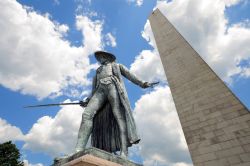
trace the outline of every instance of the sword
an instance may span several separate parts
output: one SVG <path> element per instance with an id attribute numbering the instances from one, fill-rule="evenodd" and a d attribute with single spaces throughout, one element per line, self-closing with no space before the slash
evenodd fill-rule
<path id="1" fill-rule="evenodd" d="M 148 83 L 150 88 L 152 88 L 156 85 L 160 83 L 159 81 L 156 82 Z"/>
<path id="2" fill-rule="evenodd" d="M 53 103 L 49 104 L 35 105 L 24 106 L 24 108 L 28 108 L 41 107 L 55 106 L 66 105 L 79 105 L 83 107 L 86 107 L 88 103 L 88 101 L 80 101 L 76 103 L 75 102 L 73 103 Z"/>
<path id="3" fill-rule="evenodd" d="M 151 84 L 150 87 L 153 87 L 161 82 L 158 81 L 156 82 L 149 83 Z"/>

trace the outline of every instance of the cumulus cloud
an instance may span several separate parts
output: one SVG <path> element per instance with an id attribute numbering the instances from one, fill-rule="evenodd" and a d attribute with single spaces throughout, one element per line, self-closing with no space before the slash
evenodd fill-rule
<path id="1" fill-rule="evenodd" d="M 5 120 L 1 118 L 0 119 L 0 143 L 1 143 L 12 140 L 12 141 L 19 140 L 23 139 L 23 134 L 21 130 L 17 127 L 10 124 Z"/>
<path id="2" fill-rule="evenodd" d="M 37 122 L 33 125 L 29 132 L 26 134 L 24 139 L 25 143 L 23 148 L 31 150 L 35 152 L 42 152 L 50 155 L 55 157 L 62 154 L 66 154 L 71 153 L 74 148 L 76 143 L 78 130 L 80 125 L 81 117 L 83 110 L 80 106 L 63 106 L 58 112 L 55 117 L 46 116 L 39 118 Z M 68 100 L 64 102 L 72 102 Z"/>
<path id="3" fill-rule="evenodd" d="M 87 76 L 92 69 L 97 67 L 95 64 L 90 64 L 89 56 L 95 51 L 101 49 L 106 45 L 102 41 L 106 34 L 102 34 L 103 25 L 104 21 L 100 20 L 92 20 L 88 17 L 83 15 L 76 16 L 76 26 L 78 30 L 82 32 L 83 38 L 83 46 L 77 47 L 71 45 L 71 43 L 64 38 L 69 30 L 69 26 L 52 21 L 48 16 L 48 14 L 42 15 L 27 7 L 23 6 L 17 2 L 12 0 L 0 1 L 0 30 L 1 28 L 0 35 L 0 85 L 1 85 L 14 91 L 19 91 L 23 94 L 33 95 L 39 98 L 59 96 L 63 94 L 71 94 L 67 91 L 75 91 L 76 89 L 88 86 L 90 82 Z"/>
<path id="4" fill-rule="evenodd" d="M 212 2 L 203 0 L 199 1 L 193 0 L 188 1 L 182 0 L 164 1 L 166 0 L 158 0 L 156 7 L 160 9 L 163 13 L 186 39 L 198 52 L 219 76 L 225 81 L 229 83 L 233 82 L 232 76 L 238 75 L 245 78 L 249 78 L 249 72 L 250 68 L 249 65 L 244 67 L 240 65 L 242 61 L 246 61 L 246 63 L 250 64 L 250 41 L 250 28 L 248 19 L 232 25 L 228 24 L 228 20 L 225 14 L 226 7 L 238 4 L 243 1 L 237 0 L 227 0 L 221 1 L 217 0 Z M 148 61 L 148 66 L 158 66 L 156 71 L 160 71 L 162 68 L 161 62 L 156 60 L 158 55 L 156 44 L 154 38 L 149 22 L 147 21 L 142 32 L 142 37 L 153 47 L 151 56 L 145 56 Z M 141 52 L 136 58 L 132 65 L 136 63 L 143 63 L 144 60 L 139 59 Z M 143 71 L 137 70 L 137 75 L 143 75 Z M 148 80 L 152 79 L 151 75 L 148 75 Z M 158 72 L 152 75 L 159 75 Z M 155 57 L 151 58 L 154 53 Z"/>
<path id="5" fill-rule="evenodd" d="M 137 7 L 138 6 L 141 6 L 143 4 L 143 0 L 127 0 L 128 3 L 135 3 Z"/>
<path id="6" fill-rule="evenodd" d="M 162 11 L 178 30 L 187 40 L 200 54 L 206 61 L 219 75 L 223 79 L 228 82 L 232 82 L 232 76 L 237 75 L 244 75 L 246 68 L 243 69 L 240 65 L 240 61 L 247 60 L 249 64 L 250 53 L 250 29 L 245 21 L 234 24 L 228 24 L 228 19 L 225 13 L 227 7 L 241 3 L 241 0 L 217 0 L 213 1 L 199 0 L 201 1 L 193 0 L 188 1 L 182 0 L 166 1 L 162 0 L 157 2 L 157 7 Z"/>
<path id="7" fill-rule="evenodd" d="M 150 24 L 149 20 L 147 20 L 145 26 L 144 24 L 144 29 L 141 33 L 142 37 L 147 41 L 148 41 L 148 43 L 152 46 L 153 46 L 154 49 L 158 49 L 157 48 L 154 37 Z"/>
<path id="8" fill-rule="evenodd" d="M 106 35 L 106 39 L 107 41 L 106 42 L 108 46 L 116 47 L 117 43 L 116 44 L 116 39 L 111 33 L 107 33 Z"/>
<path id="9" fill-rule="evenodd" d="M 181 162 L 173 164 L 173 166 L 193 166 L 193 164 L 183 163 L 185 162 Z"/>
<path id="10" fill-rule="evenodd" d="M 77 136 L 79 128 L 83 110 L 80 106 L 63 106 L 58 112 L 55 117 L 44 116 L 38 119 L 37 121 L 26 134 L 23 134 L 21 130 L 17 127 L 10 124 L 5 120 L 0 118 L 0 143 L 5 142 L 10 140 L 15 141 L 15 140 L 24 141 L 23 149 L 28 149 L 34 152 L 41 152 L 49 155 L 53 157 L 73 152 L 74 148 L 76 144 Z M 25 162 L 27 166 L 42 166 L 40 163 L 36 164 L 30 164 L 26 159 Z M 73 101 L 67 100 L 64 102 L 71 102 Z"/>
<path id="11" fill-rule="evenodd" d="M 29 163 L 29 161 L 27 160 L 23 160 L 24 164 L 24 166 L 42 166 L 44 165 L 40 163 L 34 164 Z"/>
<path id="12" fill-rule="evenodd" d="M 76 6 L 75 11 L 76 15 L 80 15 L 78 14 L 82 15 L 83 14 L 88 16 L 89 17 L 97 16 L 98 15 L 97 12 L 93 11 L 94 10 L 89 10 L 88 6 L 89 8 L 92 2 L 90 1 L 92 0 L 74 0 L 75 6 Z"/>
<path id="13" fill-rule="evenodd" d="M 169 87 L 165 86 L 166 87 L 159 87 L 150 93 L 144 95 L 136 102 L 134 112 L 135 119 L 141 136 L 140 148 L 142 157 L 144 158 L 144 165 L 172 165 L 170 166 L 179 165 L 191 165 L 191 159 L 187 147 L 186 143 L 175 108 L 171 95 Z"/>
<path id="14" fill-rule="evenodd" d="M 163 82 L 167 81 L 166 80 L 166 77 L 164 71 L 163 66 L 160 59 L 153 34 L 149 21 L 147 20 L 146 25 L 145 23 L 144 29 L 141 33 L 142 37 L 154 48 L 151 50 L 143 50 L 136 56 L 134 61 L 130 66 L 130 70 L 142 78 L 147 81 L 154 81 L 159 80 Z"/>
<path id="15" fill-rule="evenodd" d="M 243 68 L 243 73 L 242 71 L 241 76 L 245 77 L 247 77 L 245 78 L 250 77 L 250 68 Z"/>
<path id="16" fill-rule="evenodd" d="M 102 35 L 103 21 L 99 20 L 92 21 L 91 19 L 86 16 L 79 15 L 75 17 L 77 21 L 76 24 L 78 30 L 81 30 L 83 37 L 84 35 L 83 42 L 83 46 L 84 44 L 83 51 L 84 53 L 88 55 L 94 52 L 95 51 L 100 49 L 104 47 L 104 44 L 102 44 Z"/>
<path id="17" fill-rule="evenodd" d="M 160 58 L 158 54 L 155 50 L 143 50 L 135 59 L 133 63 L 131 64 L 130 69 L 130 70 L 141 78 L 146 81 L 152 82 L 153 81 L 160 80 L 165 81 L 166 79 L 162 64 L 161 63 Z"/>
<path id="18" fill-rule="evenodd" d="M 70 28 L 66 25 L 64 24 L 60 25 L 60 23 L 57 27 L 56 25 L 56 29 L 60 34 L 67 35 L 67 33 L 69 29 Z"/>

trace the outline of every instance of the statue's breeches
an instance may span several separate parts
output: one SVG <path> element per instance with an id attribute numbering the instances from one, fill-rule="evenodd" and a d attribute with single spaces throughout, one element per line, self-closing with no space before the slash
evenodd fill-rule
<path id="1" fill-rule="evenodd" d="M 85 109 L 83 114 L 81 126 L 79 130 L 78 136 L 78 141 L 77 145 L 78 147 L 81 141 L 79 139 L 82 139 L 82 137 L 89 137 L 93 124 L 93 119 L 98 110 L 103 106 L 105 102 L 109 102 L 111 106 L 112 110 L 112 112 L 118 124 L 120 133 L 120 136 L 122 144 L 121 146 L 123 151 L 127 152 L 127 139 L 126 135 L 127 135 L 125 115 L 124 114 L 124 110 L 121 110 L 120 104 L 121 104 L 118 92 L 117 91 L 116 85 L 112 82 L 108 84 L 104 84 L 100 83 L 97 88 L 97 89 L 91 98 L 89 102 L 87 107 Z M 86 125 L 91 127 L 85 129 L 82 126 Z M 84 147 L 85 145 L 86 140 L 83 144 Z"/>
<path id="2" fill-rule="evenodd" d="M 111 83 L 106 85 L 104 84 L 100 84 L 90 100 L 87 107 L 85 109 L 83 115 L 83 119 L 90 119 L 92 120 L 97 112 L 103 105 L 107 100 L 111 105 L 114 116 L 119 119 L 124 118 L 120 112 L 120 101 L 118 93 L 116 87 L 114 83 Z"/>

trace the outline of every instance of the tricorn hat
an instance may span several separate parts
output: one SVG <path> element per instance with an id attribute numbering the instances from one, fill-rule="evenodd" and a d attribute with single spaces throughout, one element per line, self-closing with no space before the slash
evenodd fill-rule
<path id="1" fill-rule="evenodd" d="M 115 61 L 116 59 L 116 58 L 113 54 L 103 51 L 97 51 L 93 54 L 95 54 L 95 58 L 99 61 L 99 57 L 102 56 L 103 56 L 109 60 L 111 62 Z"/>

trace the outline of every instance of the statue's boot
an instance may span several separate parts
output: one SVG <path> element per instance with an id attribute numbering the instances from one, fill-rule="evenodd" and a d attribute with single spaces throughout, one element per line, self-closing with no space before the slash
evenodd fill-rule
<path id="1" fill-rule="evenodd" d="M 57 157 L 56 156 L 55 161 L 59 161 L 60 160 L 65 159 L 79 152 L 79 151 L 83 151 L 84 150 L 89 138 L 90 134 L 91 134 L 92 126 L 92 120 L 84 119 L 83 119 L 81 123 L 80 128 L 78 134 L 77 144 L 76 145 L 75 150 L 74 152 L 67 155 L 61 156 L 62 157 Z"/>
<path id="2" fill-rule="evenodd" d="M 129 154 L 126 154 L 126 153 L 122 151 L 120 155 L 121 158 L 126 159 L 127 159 L 127 155 Z"/>
<path id="3" fill-rule="evenodd" d="M 125 159 L 127 159 L 128 154 L 128 150 L 127 145 L 126 147 L 122 147 L 121 149 L 120 156 L 121 157 Z"/>
<path id="4" fill-rule="evenodd" d="M 75 153 L 80 152 L 78 151 L 83 151 L 85 148 L 91 133 L 93 124 L 92 120 L 85 118 L 84 117 L 82 121 L 79 129 L 77 143 L 75 149 Z"/>

